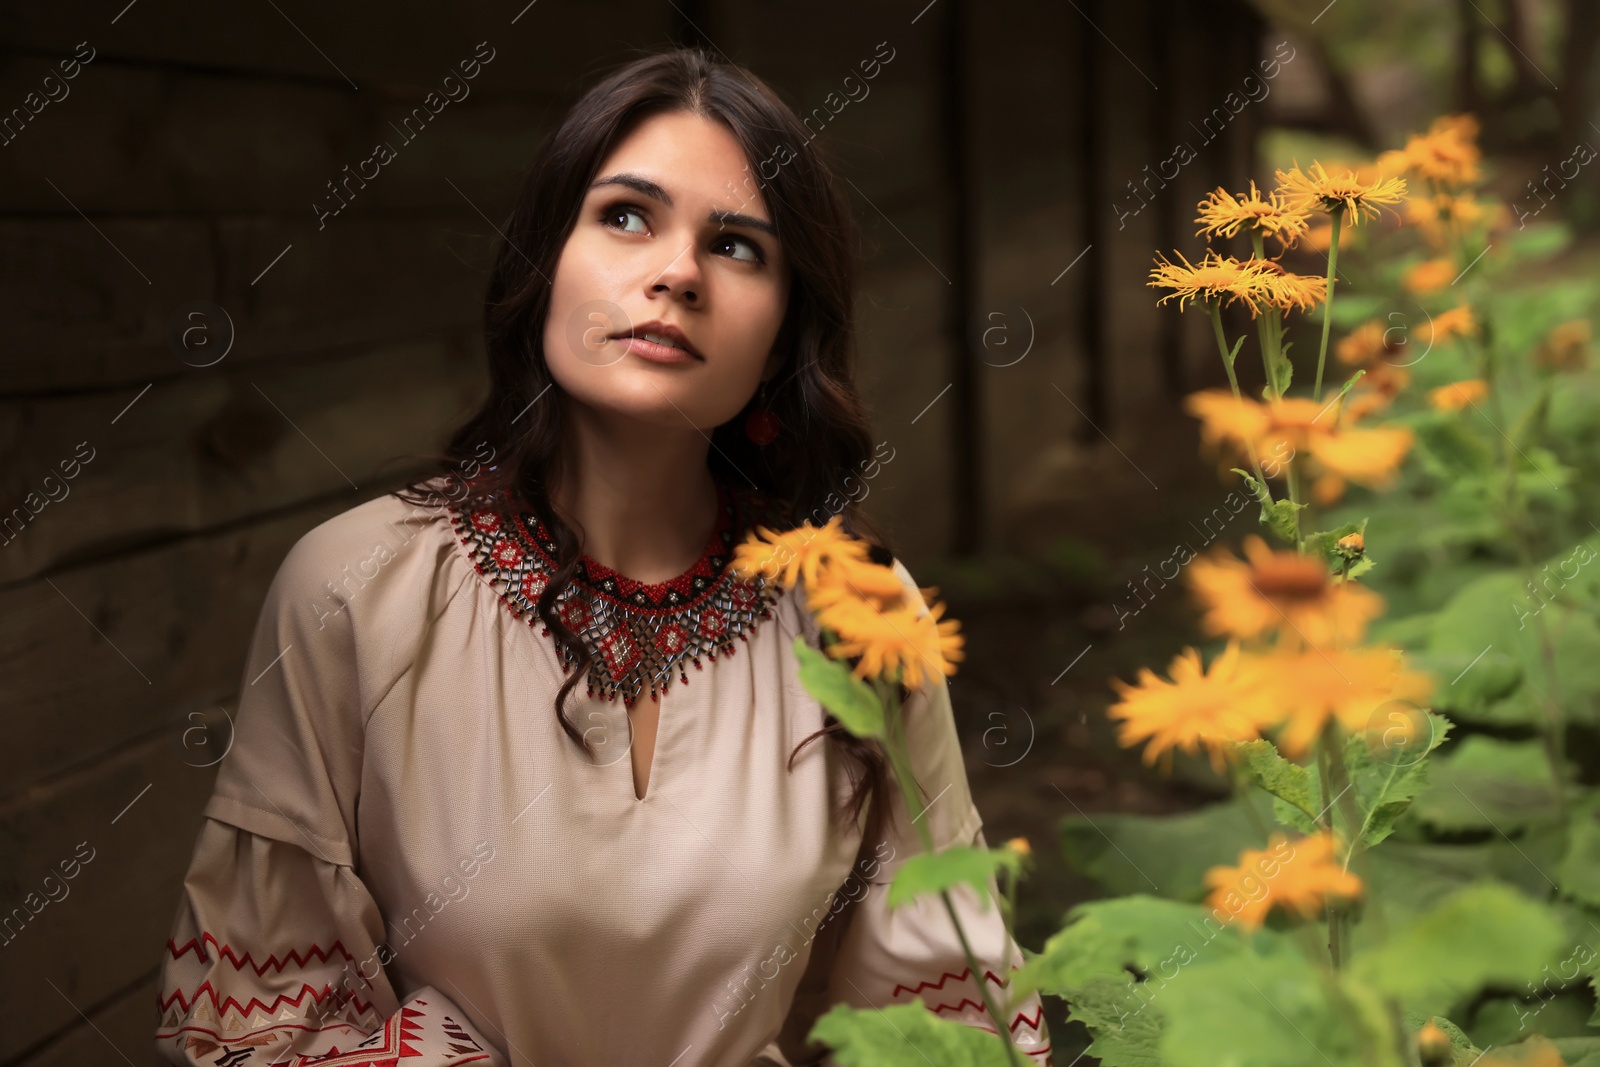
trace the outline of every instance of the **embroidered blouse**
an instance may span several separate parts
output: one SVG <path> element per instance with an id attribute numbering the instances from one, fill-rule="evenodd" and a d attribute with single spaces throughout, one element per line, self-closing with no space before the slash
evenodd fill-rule
<path id="1" fill-rule="evenodd" d="M 274 577 L 249 650 L 232 741 L 206 809 L 162 964 L 156 1046 L 166 1062 L 227 1067 L 325 1065 L 779 1065 L 830 1062 L 804 1035 L 832 1003 L 882 1007 L 919 998 L 936 1013 L 990 1030 L 975 981 L 985 981 L 1001 1005 L 1022 955 L 991 904 L 964 886 L 952 895 L 983 973 L 974 979 L 942 902 L 927 899 L 890 912 L 884 901 L 892 874 L 921 847 L 901 797 L 891 790 L 894 825 L 880 842 L 833 816 L 851 783 L 829 741 L 818 737 L 787 765 L 797 745 L 824 724 L 824 712 L 800 685 L 791 642 L 818 634 L 801 594 L 741 580 L 725 568 L 733 547 L 763 511 L 757 495 L 721 489 L 718 526 L 691 570 L 659 585 L 638 583 L 585 558 L 557 607 L 594 654 L 588 679 L 570 694 L 567 715 L 592 745 L 589 756 L 559 728 L 553 699 L 572 666 L 531 606 L 549 579 L 553 548 L 538 522 L 504 509 L 461 513 L 381 497 L 337 515 L 300 538 Z M 909 694 L 905 728 L 935 844 L 986 844 L 967 781 L 946 684 L 938 679 Z M 635 796 L 628 705 L 653 694 L 661 701 L 656 745 L 643 798 Z M 1008 1025 L 1030 1064 L 1052 1062 L 1038 997 L 1012 1011 Z"/>

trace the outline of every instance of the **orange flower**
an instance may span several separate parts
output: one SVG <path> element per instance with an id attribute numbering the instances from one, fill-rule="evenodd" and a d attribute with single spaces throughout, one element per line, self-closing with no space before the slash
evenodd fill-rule
<path id="1" fill-rule="evenodd" d="M 1482 1067 L 1566 1067 L 1565 1061 L 1554 1043 L 1541 1034 L 1530 1034 L 1526 1040 L 1487 1053 L 1476 1063 Z"/>
<path id="2" fill-rule="evenodd" d="M 1147 283 L 1149 287 L 1167 288 L 1174 290 L 1158 300 L 1159 305 L 1177 297 L 1180 311 L 1189 300 L 1212 304 L 1245 302 L 1250 308 L 1253 317 L 1256 313 L 1260 279 L 1268 272 L 1262 261 L 1254 260 L 1243 262 L 1208 251 L 1197 266 L 1178 253 L 1181 266 L 1170 262 L 1163 256 L 1158 256 Z"/>
<path id="3" fill-rule="evenodd" d="M 1452 383 L 1430 390 L 1427 396 L 1429 404 L 1436 410 L 1443 412 L 1457 412 L 1484 399 L 1488 391 L 1487 383 L 1482 379 L 1475 378 Z"/>
<path id="4" fill-rule="evenodd" d="M 1582 370 L 1589 365 L 1591 333 L 1590 323 L 1584 318 L 1563 323 L 1553 328 L 1535 352 L 1534 361 L 1536 365 L 1553 370 Z"/>
<path id="5" fill-rule="evenodd" d="M 1416 294 L 1428 293 L 1448 287 L 1457 276 L 1457 269 L 1453 261 L 1446 256 L 1423 261 L 1408 269 L 1403 276 L 1402 285 L 1409 292 Z"/>
<path id="6" fill-rule="evenodd" d="M 1476 322 L 1470 305 L 1462 305 L 1443 312 L 1432 318 L 1432 341 L 1437 342 L 1447 340 L 1453 337 L 1468 337 L 1476 334 Z"/>
<path id="7" fill-rule="evenodd" d="M 1142 760 L 1151 765 L 1161 756 L 1163 769 L 1170 773 L 1173 749 L 1180 748 L 1192 756 L 1203 743 L 1212 765 L 1220 774 L 1234 742 L 1258 738 L 1263 724 L 1275 720 L 1274 711 L 1262 701 L 1264 691 L 1256 677 L 1252 660 L 1242 655 L 1237 642 L 1230 642 L 1206 671 L 1195 648 L 1187 648 L 1172 661 L 1168 671 L 1171 681 L 1162 680 L 1147 668 L 1140 668 L 1137 685 L 1129 685 L 1114 677 L 1110 683 L 1122 698 L 1106 712 L 1114 720 L 1119 720 L 1118 745 L 1129 748 L 1147 741 Z"/>
<path id="8" fill-rule="evenodd" d="M 1286 249 L 1307 232 L 1308 218 L 1304 213 L 1290 209 L 1280 192 L 1275 191 L 1264 198 L 1252 179 L 1249 193 L 1235 196 L 1220 186 L 1198 204 L 1200 215 L 1194 220 L 1202 225 L 1197 234 L 1228 237 L 1236 236 L 1242 228 L 1247 228 L 1264 237 L 1274 237 Z"/>
<path id="9" fill-rule="evenodd" d="M 1377 712 L 1391 701 L 1401 701 L 1419 706 L 1427 701 L 1435 688 L 1432 676 L 1407 669 L 1403 651 L 1392 647 L 1342 648 L 1317 644 L 1299 649 L 1274 649 L 1259 665 L 1268 700 L 1278 713 L 1276 723 L 1284 726 L 1275 743 L 1287 758 L 1299 759 L 1318 738 L 1331 718 L 1352 733 L 1364 732 Z M 1353 583 L 1337 583 L 1341 588 Z"/>
<path id="10" fill-rule="evenodd" d="M 828 654 L 838 659 L 860 657 L 853 673 L 859 678 L 878 677 L 897 678 L 909 688 L 921 687 L 925 678 L 936 681 L 956 672 L 953 664 L 964 657 L 958 623 L 954 620 L 940 621 L 945 605 L 935 602 L 928 611 L 919 612 L 912 603 L 886 610 L 864 599 L 841 599 L 816 614 L 817 623 L 838 635 L 838 641 L 827 646 Z"/>
<path id="11" fill-rule="evenodd" d="M 1244 540 L 1244 562 L 1223 549 L 1193 561 L 1187 577 L 1203 608 L 1202 627 L 1207 633 L 1249 639 L 1277 632 L 1284 647 L 1340 647 L 1360 641 L 1370 621 L 1383 612 L 1384 602 L 1379 595 L 1352 581 L 1333 581 L 1322 558 L 1291 551 L 1272 551 L 1260 536 L 1251 535 Z"/>
<path id="12" fill-rule="evenodd" d="M 843 529 L 841 516 L 835 514 L 823 527 L 817 527 L 808 523 L 784 532 L 777 532 L 758 526 L 745 542 L 736 547 L 731 565 L 736 574 L 747 579 L 758 576 L 776 580 L 786 589 L 802 579 L 808 586 L 815 583 L 821 569 L 834 560 L 847 559 L 865 563 L 868 559 L 868 545 L 851 537 Z"/>
<path id="13" fill-rule="evenodd" d="M 1428 242 L 1438 248 L 1444 248 L 1451 238 L 1460 235 L 1487 216 L 1484 207 L 1470 194 L 1458 194 L 1441 193 L 1434 196 L 1410 199 L 1406 204 L 1406 218 L 1421 230 Z"/>
<path id="14" fill-rule="evenodd" d="M 1458 187 L 1476 182 L 1479 177 L 1478 164 L 1482 155 L 1475 141 L 1479 128 L 1477 120 L 1470 114 L 1441 116 L 1434 121 L 1427 133 L 1410 137 L 1405 148 L 1396 153 L 1387 153 L 1384 158 L 1393 170 L 1403 170 L 1429 180 L 1442 187 Z"/>
<path id="15" fill-rule="evenodd" d="M 1310 919 L 1323 911 L 1329 899 L 1357 899 L 1363 892 L 1362 881 L 1347 871 L 1337 857 L 1334 839 L 1328 830 L 1290 842 L 1284 833 L 1274 831 L 1265 850 L 1242 850 L 1237 867 L 1213 867 L 1204 877 L 1211 890 L 1206 902 L 1215 912 L 1225 912 L 1250 930 L 1263 926 L 1268 912 L 1275 908 L 1291 911 Z"/>
<path id="16" fill-rule="evenodd" d="M 1406 182 L 1400 178 L 1385 178 L 1375 174 L 1368 178 L 1354 170 L 1346 169 L 1330 175 L 1321 163 L 1315 162 L 1304 172 L 1297 164 L 1289 171 L 1276 170 L 1279 187 L 1290 207 L 1304 211 L 1321 210 L 1331 215 L 1339 214 L 1346 225 L 1357 225 L 1364 217 L 1376 217 L 1382 208 L 1400 203 L 1406 197 Z"/>

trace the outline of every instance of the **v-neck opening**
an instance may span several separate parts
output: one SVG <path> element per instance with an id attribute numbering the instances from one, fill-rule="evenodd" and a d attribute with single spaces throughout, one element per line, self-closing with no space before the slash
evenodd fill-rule
<path id="1" fill-rule="evenodd" d="M 665 709 L 664 693 L 661 697 L 653 700 L 647 697 L 635 703 L 635 708 L 648 701 L 656 704 L 654 731 L 651 740 L 649 761 L 644 770 L 644 794 L 640 796 L 637 786 L 637 774 L 633 759 L 635 748 L 630 747 L 629 756 L 630 790 L 636 803 L 641 804 L 645 803 L 653 793 L 655 786 L 655 773 L 661 753 L 661 733 L 662 719 Z M 630 708 L 630 735 L 637 741 L 637 731 L 631 716 L 632 712 Z"/>

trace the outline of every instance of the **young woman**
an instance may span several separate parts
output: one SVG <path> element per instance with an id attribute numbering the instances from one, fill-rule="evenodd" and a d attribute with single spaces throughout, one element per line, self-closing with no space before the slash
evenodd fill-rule
<path id="1" fill-rule="evenodd" d="M 741 579 L 726 566 L 748 529 L 823 522 L 840 509 L 849 530 L 868 536 L 848 497 L 891 453 L 874 448 L 852 381 L 852 228 L 837 187 L 793 113 L 750 73 L 683 49 L 633 61 L 584 94 L 540 151 L 504 232 L 486 303 L 489 400 L 454 436 L 435 475 L 327 520 L 296 543 L 273 581 L 249 654 L 232 747 L 220 768 L 163 963 L 157 1047 L 170 1062 L 193 1064 L 777 1065 L 819 1062 L 827 1050 L 804 1041 L 814 1020 L 833 1003 L 881 1007 L 920 999 L 937 1013 L 988 1028 L 977 981 L 1002 1001 L 1020 953 L 997 912 L 964 887 L 954 897 L 983 974 L 972 976 L 949 915 L 937 899 L 889 912 L 886 886 L 919 838 L 880 751 L 846 734 L 798 683 L 792 640 L 819 636 L 800 593 Z M 923 819 L 939 845 L 986 844 L 965 774 L 946 686 L 937 676 L 903 699 Z M 1040 1003 L 1031 997 L 1009 1022 L 1028 1063 L 1050 1062 Z"/>

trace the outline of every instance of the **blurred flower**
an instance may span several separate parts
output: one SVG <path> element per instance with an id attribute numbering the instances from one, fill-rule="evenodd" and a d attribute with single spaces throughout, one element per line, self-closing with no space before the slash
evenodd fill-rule
<path id="1" fill-rule="evenodd" d="M 1417 1033 L 1418 1055 L 1424 1067 L 1449 1067 L 1453 1060 L 1452 1042 L 1448 1034 L 1430 1019 Z"/>
<path id="2" fill-rule="evenodd" d="M 1375 319 L 1362 324 L 1335 344 L 1335 354 L 1340 361 L 1353 366 L 1364 367 L 1384 356 L 1398 350 L 1400 346 L 1392 341 L 1390 335 L 1394 328 L 1386 326 L 1383 320 Z"/>
<path id="3" fill-rule="evenodd" d="M 1321 403 L 1302 397 L 1281 398 L 1265 404 L 1233 395 L 1230 390 L 1209 388 L 1186 397 L 1184 409 L 1201 420 L 1202 441 L 1211 446 L 1234 445 L 1260 462 L 1263 455 L 1281 455 L 1287 448 L 1292 456 L 1307 455 L 1325 476 L 1316 484 L 1324 503 L 1340 497 L 1346 480 L 1381 489 L 1391 482 L 1413 442 L 1413 433 L 1405 427 L 1354 428 L 1341 425 L 1338 400 Z"/>
<path id="4" fill-rule="evenodd" d="M 804 580 L 807 586 L 814 585 L 822 567 L 837 559 L 846 559 L 864 563 L 869 559 L 867 543 L 851 537 L 843 529 L 841 516 L 835 515 L 820 528 L 808 523 L 779 533 L 758 526 L 746 541 L 736 547 L 731 567 L 738 576 L 748 579 L 758 576 L 776 580 L 785 588 L 793 587 L 797 580 Z"/>
<path id="5" fill-rule="evenodd" d="M 1527 1039 L 1514 1045 L 1506 1046 L 1484 1055 L 1475 1066 L 1488 1067 L 1566 1067 L 1565 1061 L 1554 1043 L 1541 1034 L 1531 1034 Z"/>
<path id="6" fill-rule="evenodd" d="M 1454 337 L 1467 337 L 1476 334 L 1476 323 L 1471 305 L 1462 305 L 1443 312 L 1432 318 L 1432 341 L 1437 342 L 1448 340 Z"/>
<path id="7" fill-rule="evenodd" d="M 1382 207 L 1400 203 L 1407 196 L 1405 179 L 1374 176 L 1366 181 L 1354 169 L 1330 176 L 1321 163 L 1314 161 L 1305 172 L 1297 164 L 1290 171 L 1276 170 L 1279 188 L 1290 206 L 1303 211 L 1320 210 L 1330 214 L 1339 213 L 1346 224 L 1358 224 L 1363 217 L 1377 217 Z"/>
<path id="8" fill-rule="evenodd" d="M 1206 633 L 1249 639 L 1277 631 L 1288 648 L 1348 645 L 1360 641 L 1369 622 L 1381 614 L 1385 603 L 1379 595 L 1352 581 L 1334 581 L 1322 559 L 1292 551 L 1274 551 L 1256 534 L 1244 540 L 1244 562 L 1223 549 L 1195 560 L 1189 568 L 1189 581 L 1204 612 L 1201 624 Z"/>
<path id="9" fill-rule="evenodd" d="M 931 681 L 956 673 L 953 664 L 963 658 L 963 640 L 956 620 L 940 621 L 945 605 L 935 602 L 928 611 L 919 613 L 914 605 L 908 604 L 886 610 L 868 600 L 841 599 L 816 614 L 817 623 L 837 634 L 839 640 L 827 646 L 828 654 L 839 659 L 860 657 L 853 673 L 858 677 L 896 677 L 909 688 L 921 687 L 925 678 Z"/>
<path id="10" fill-rule="evenodd" d="M 1261 928 L 1269 911 L 1275 908 L 1292 911 L 1308 919 L 1322 913 L 1328 899 L 1355 899 L 1363 893 L 1362 880 L 1346 870 L 1335 854 L 1335 843 L 1330 831 L 1325 830 L 1290 843 L 1285 833 L 1274 831 L 1265 850 L 1242 850 L 1237 867 L 1212 867 L 1204 878 L 1211 891 L 1205 903 L 1215 911 L 1227 912 L 1249 929 Z"/>
<path id="11" fill-rule="evenodd" d="M 1208 302 L 1245 302 L 1251 307 L 1252 315 L 1256 313 L 1255 297 L 1260 280 L 1266 271 L 1259 260 L 1246 263 L 1208 251 L 1197 266 L 1178 253 L 1181 267 L 1160 256 L 1151 271 L 1148 286 L 1174 290 L 1156 302 L 1162 304 L 1176 296 L 1181 311 L 1188 300 Z"/>
<path id="12" fill-rule="evenodd" d="M 1429 674 L 1408 670 L 1401 649 L 1388 647 L 1340 648 L 1313 641 L 1301 649 L 1276 649 L 1261 658 L 1263 684 L 1284 728 L 1275 743 L 1288 759 L 1298 759 L 1310 749 L 1330 719 L 1337 719 L 1350 733 L 1364 732 L 1374 712 L 1388 701 L 1401 700 L 1423 706 L 1434 691 L 1434 680 Z M 1352 582 L 1341 582 L 1335 588 L 1356 588 Z"/>
<path id="13" fill-rule="evenodd" d="M 1445 288 L 1457 277 L 1457 269 L 1453 261 L 1447 257 L 1440 257 L 1420 262 L 1407 270 L 1402 277 L 1402 286 L 1409 292 L 1416 294 L 1432 292 Z"/>
<path id="14" fill-rule="evenodd" d="M 899 605 L 906 592 L 906 586 L 890 567 L 860 560 L 848 555 L 833 553 L 818 571 L 814 579 L 806 586 L 807 603 L 814 613 L 847 599 L 860 599 L 887 609 Z"/>
<path id="15" fill-rule="evenodd" d="M 1027 838 L 1023 837 L 1015 837 L 1005 842 L 1004 847 L 1020 856 L 1025 857 L 1031 856 L 1031 846 Z"/>
<path id="16" fill-rule="evenodd" d="M 1433 122 L 1427 133 L 1411 135 L 1404 149 L 1386 154 L 1378 161 L 1392 172 L 1404 171 L 1426 179 L 1442 187 L 1454 188 L 1472 184 L 1478 180 L 1481 153 L 1476 143 L 1479 125 L 1475 117 L 1469 114 L 1441 116 Z"/>
<path id="17" fill-rule="evenodd" d="M 1174 747 L 1193 755 L 1203 743 L 1213 768 L 1221 771 L 1235 741 L 1246 741 L 1259 737 L 1261 726 L 1275 717 L 1262 698 L 1264 691 L 1256 679 L 1249 659 L 1242 654 L 1237 643 L 1231 641 L 1206 671 L 1195 648 L 1186 648 L 1169 666 L 1170 681 L 1164 681 L 1147 668 L 1140 668 L 1137 686 L 1113 678 L 1110 683 L 1122 698 L 1106 712 L 1112 719 L 1119 720 L 1118 744 L 1129 749 L 1147 740 L 1142 761 L 1152 765 L 1163 756 L 1163 770 L 1170 771 Z"/>
<path id="18" fill-rule="evenodd" d="M 1428 404 L 1436 410 L 1443 412 L 1458 412 L 1470 405 L 1474 405 L 1487 396 L 1488 386 L 1484 380 L 1475 378 L 1452 383 L 1430 390 L 1427 395 Z"/>
<path id="19" fill-rule="evenodd" d="M 1450 239 L 1466 231 L 1472 224 L 1484 219 L 1486 214 L 1482 205 L 1469 193 L 1456 194 L 1442 193 L 1433 196 L 1413 198 L 1407 201 L 1406 219 L 1418 227 L 1430 243 L 1439 248 L 1445 247 Z"/>
<path id="20" fill-rule="evenodd" d="M 1585 319 L 1578 319 L 1560 324 L 1552 329 L 1534 353 L 1534 361 L 1537 366 L 1559 371 L 1582 370 L 1589 365 L 1591 333 L 1590 322 Z"/>
<path id="21" fill-rule="evenodd" d="M 1308 218 L 1305 213 L 1290 209 L 1281 193 L 1276 190 L 1264 198 L 1252 179 L 1249 193 L 1235 196 L 1220 186 L 1198 204 L 1200 213 L 1194 221 L 1203 224 L 1197 233 L 1212 236 L 1234 237 L 1244 227 L 1263 236 L 1276 238 L 1285 249 L 1307 232 Z"/>

